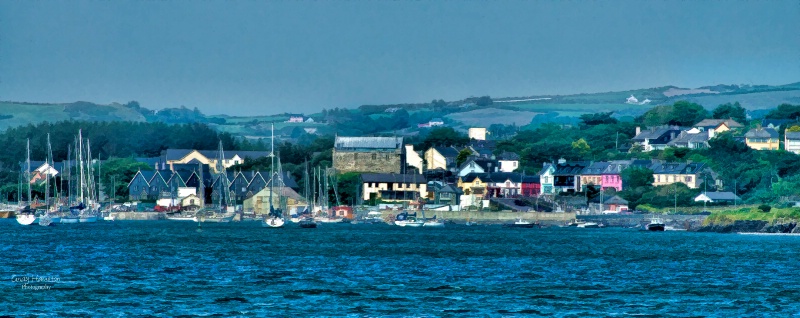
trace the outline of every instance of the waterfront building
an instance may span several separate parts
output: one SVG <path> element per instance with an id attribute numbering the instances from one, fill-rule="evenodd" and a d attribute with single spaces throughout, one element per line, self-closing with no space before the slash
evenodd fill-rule
<path id="1" fill-rule="evenodd" d="M 333 159 L 333 167 L 337 173 L 356 172 L 385 173 L 401 173 L 402 169 L 405 165 L 405 157 L 402 137 L 346 137 L 336 136 L 332 155 Z"/>
<path id="2" fill-rule="evenodd" d="M 362 200 L 367 201 L 373 199 L 379 198 L 386 201 L 405 201 L 407 202 L 416 201 L 420 198 L 426 198 L 428 195 L 426 178 L 420 174 L 371 173 L 361 174 L 362 192 Z"/>
<path id="3" fill-rule="evenodd" d="M 554 178 L 555 168 L 552 163 L 543 163 L 543 167 L 538 174 L 540 181 L 540 194 L 546 195 L 555 193 L 554 186 Z"/>
<path id="4" fill-rule="evenodd" d="M 741 198 L 736 195 L 732 192 L 704 192 L 695 197 L 694 200 L 696 202 L 719 203 L 730 203 L 732 204 L 738 201 L 741 201 Z"/>

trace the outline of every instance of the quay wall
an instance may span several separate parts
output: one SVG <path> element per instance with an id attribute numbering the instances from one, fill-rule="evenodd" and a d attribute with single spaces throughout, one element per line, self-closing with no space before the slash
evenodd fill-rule
<path id="1" fill-rule="evenodd" d="M 530 221 L 537 221 L 545 223 L 565 223 L 573 220 L 577 217 L 575 213 L 565 213 L 557 212 L 553 213 L 543 212 L 523 212 L 501 211 L 497 212 L 475 211 L 425 211 L 425 217 L 430 218 L 435 216 L 439 219 L 461 223 L 470 220 L 483 223 L 505 223 L 519 219 Z M 384 218 L 390 213 L 383 212 Z M 417 213 L 419 218 L 421 213 Z"/>
<path id="2" fill-rule="evenodd" d="M 112 212 L 111 215 L 115 217 L 115 220 L 165 220 L 166 217 L 164 213 L 156 212 Z"/>
<path id="3" fill-rule="evenodd" d="M 587 221 L 601 223 L 613 227 L 642 227 L 649 223 L 652 216 L 651 214 L 612 215 L 579 215 L 576 219 Z M 666 225 L 674 227 L 678 229 L 695 230 L 700 228 L 708 215 L 655 215 L 664 221 Z"/>

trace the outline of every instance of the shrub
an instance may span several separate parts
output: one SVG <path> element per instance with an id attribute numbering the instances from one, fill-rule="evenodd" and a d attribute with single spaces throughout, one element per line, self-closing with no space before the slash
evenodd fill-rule
<path id="1" fill-rule="evenodd" d="M 761 205 L 757 208 L 763 212 L 770 212 L 771 210 L 771 206 L 767 205 Z"/>

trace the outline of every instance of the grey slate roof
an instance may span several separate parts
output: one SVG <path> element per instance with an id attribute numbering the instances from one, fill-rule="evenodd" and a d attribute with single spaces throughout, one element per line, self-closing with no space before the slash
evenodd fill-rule
<path id="1" fill-rule="evenodd" d="M 745 135 L 746 138 L 778 138 L 779 134 L 775 129 L 770 128 L 766 127 L 768 128 L 755 128 L 748 131 Z"/>
<path id="2" fill-rule="evenodd" d="M 731 119 L 705 119 L 695 124 L 695 127 L 710 128 L 715 128 L 724 123 L 730 128 L 739 128 L 743 126 L 737 122 Z"/>
<path id="3" fill-rule="evenodd" d="M 493 172 L 491 171 L 499 167 L 498 161 L 480 157 L 471 157 L 463 163 L 459 168 L 459 170 L 463 170 L 472 163 L 474 163 L 482 168 L 485 172 Z"/>
<path id="4" fill-rule="evenodd" d="M 590 165 L 584 168 L 581 172 L 582 175 L 599 175 L 603 173 L 609 166 L 610 164 L 607 162 L 595 162 Z"/>
<path id="5" fill-rule="evenodd" d="M 727 200 L 731 201 L 736 200 L 742 200 L 732 192 L 706 192 L 705 195 L 712 200 L 716 201 L 721 200 Z"/>
<path id="6" fill-rule="evenodd" d="M 254 159 L 260 157 L 268 156 L 270 152 L 264 151 L 245 151 L 231 150 L 225 151 L 223 149 L 224 159 L 231 159 L 237 155 L 241 158 L 245 158 Z M 165 161 L 170 161 L 182 159 L 195 150 L 193 149 L 167 149 L 162 152 Z M 219 150 L 196 150 L 208 159 L 215 159 L 219 158 Z"/>
<path id="7" fill-rule="evenodd" d="M 669 163 L 657 162 L 650 166 L 650 168 L 654 174 L 693 174 L 697 173 L 705 167 L 705 163 L 677 163 L 671 162 Z"/>
<path id="8" fill-rule="evenodd" d="M 497 157 L 498 160 L 519 160 L 520 158 L 518 154 L 511 152 L 504 151 L 503 153 L 502 153 L 498 156 Z"/>
<path id="9" fill-rule="evenodd" d="M 335 149 L 340 150 L 372 149 L 389 149 L 393 150 L 403 148 L 403 137 L 345 137 L 337 136 L 335 142 Z"/>
<path id="10" fill-rule="evenodd" d="M 800 139 L 800 132 L 787 132 L 789 131 L 785 132 L 785 138 L 788 139 L 796 140 Z"/>
<path id="11" fill-rule="evenodd" d="M 460 151 L 452 147 L 434 147 L 434 148 L 438 153 L 447 158 L 456 158 Z"/>
<path id="12" fill-rule="evenodd" d="M 681 128 L 674 126 L 669 127 L 664 127 L 652 128 L 643 130 L 638 134 L 632 138 L 632 141 L 638 142 L 642 142 L 645 140 L 650 140 L 649 144 L 665 144 L 671 139 L 673 135 L 677 136 L 681 132 Z"/>
<path id="13" fill-rule="evenodd" d="M 414 174 L 374 173 L 366 173 L 361 175 L 362 182 L 390 183 L 406 183 L 427 184 L 426 178 L 422 175 L 418 174 Z"/>
<path id="14" fill-rule="evenodd" d="M 556 164 L 555 169 L 554 175 L 569 176 L 580 175 L 585 167 L 589 166 L 589 162 L 581 161 L 575 161 L 571 162 L 567 162 L 563 164 Z"/>
<path id="15" fill-rule="evenodd" d="M 671 146 L 685 146 L 691 143 L 706 143 L 709 139 L 709 134 L 707 130 L 695 134 L 691 134 L 684 131 L 680 133 L 681 134 L 667 143 L 667 144 Z"/>

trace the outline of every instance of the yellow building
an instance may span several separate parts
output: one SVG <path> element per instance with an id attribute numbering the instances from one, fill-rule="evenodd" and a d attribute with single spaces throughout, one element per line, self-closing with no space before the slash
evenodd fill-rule
<path id="1" fill-rule="evenodd" d="M 162 152 L 162 160 L 168 167 L 167 169 L 175 171 L 173 165 L 190 164 L 195 164 L 199 163 L 207 165 L 213 173 L 217 173 L 218 163 L 220 156 L 219 151 L 209 150 L 181 149 L 167 149 Z M 223 151 L 224 157 L 221 162 L 227 168 L 237 164 L 241 164 L 247 159 L 251 160 L 260 157 L 268 156 L 270 152 L 256 151 L 243 151 L 232 150 L 228 151 Z"/>
<path id="2" fill-rule="evenodd" d="M 771 128 L 764 128 L 761 127 L 752 129 L 745 134 L 745 141 L 746 145 L 753 149 L 760 150 L 779 150 L 780 146 L 779 133 L 775 130 Z"/>
<path id="3" fill-rule="evenodd" d="M 465 176 L 459 177 L 457 185 L 462 191 L 466 195 L 474 195 L 480 197 L 486 194 L 487 185 L 486 181 L 480 179 L 477 174 L 469 174 Z"/>

